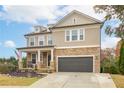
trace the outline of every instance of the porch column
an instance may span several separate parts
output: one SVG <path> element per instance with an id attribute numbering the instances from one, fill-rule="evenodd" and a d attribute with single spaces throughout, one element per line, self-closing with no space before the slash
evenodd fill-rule
<path id="1" fill-rule="evenodd" d="M 39 70 L 40 66 L 40 50 L 38 50 L 38 54 L 37 61 L 37 67 Z"/>
<path id="2" fill-rule="evenodd" d="M 53 62 L 53 49 L 51 49 L 51 62 Z"/>
<path id="3" fill-rule="evenodd" d="M 22 53 L 23 52 L 19 51 L 19 60 L 18 65 L 19 69 L 22 69 L 23 65 L 22 67 Z"/>
<path id="4" fill-rule="evenodd" d="M 38 64 L 40 61 L 40 50 L 38 50 Z"/>

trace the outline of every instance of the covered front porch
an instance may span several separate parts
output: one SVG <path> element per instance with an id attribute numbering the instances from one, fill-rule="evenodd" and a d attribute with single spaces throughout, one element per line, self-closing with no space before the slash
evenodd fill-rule
<path id="1" fill-rule="evenodd" d="M 53 47 L 47 48 L 37 48 L 31 47 L 33 48 L 22 48 L 18 49 L 21 54 L 24 52 L 24 54 L 25 52 L 27 56 L 26 59 L 27 59 L 26 63 L 26 67 L 27 69 L 30 68 L 34 68 L 40 70 L 44 70 L 42 69 L 46 70 L 50 69 L 55 70 L 54 55 L 54 48 Z M 20 57 L 19 60 L 19 69 L 24 69 L 23 65 L 22 64 L 22 57 Z"/>

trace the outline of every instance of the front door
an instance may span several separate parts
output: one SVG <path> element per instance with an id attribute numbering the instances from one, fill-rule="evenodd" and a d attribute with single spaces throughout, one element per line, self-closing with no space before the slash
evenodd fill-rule
<path id="1" fill-rule="evenodd" d="M 48 54 L 48 66 L 50 66 L 51 56 L 52 55 Z"/>
<path id="2" fill-rule="evenodd" d="M 34 54 L 36 53 L 32 54 L 32 63 L 35 64 L 36 64 L 36 54 Z"/>

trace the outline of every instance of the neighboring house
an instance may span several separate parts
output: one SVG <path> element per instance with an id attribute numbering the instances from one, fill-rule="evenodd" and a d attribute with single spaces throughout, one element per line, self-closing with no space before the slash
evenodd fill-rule
<path id="1" fill-rule="evenodd" d="M 27 40 L 27 47 L 17 48 L 20 52 L 24 52 L 27 53 L 27 65 L 28 63 L 35 64 L 39 70 L 45 67 L 48 68 L 48 67 L 52 69 L 57 72 L 99 72 L 100 70 L 100 28 L 101 22 L 98 20 L 82 13 L 78 11 L 75 10 L 73 11 L 64 17 L 55 24 L 48 25 L 48 27 L 46 28 L 42 26 L 35 26 L 35 31 L 31 33 L 25 35 L 26 40 Z M 20 61 L 21 63 L 21 58 Z"/>

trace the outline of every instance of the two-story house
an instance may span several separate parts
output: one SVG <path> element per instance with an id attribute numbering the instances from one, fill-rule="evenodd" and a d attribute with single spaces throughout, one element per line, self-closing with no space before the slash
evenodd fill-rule
<path id="1" fill-rule="evenodd" d="M 27 63 L 31 63 L 36 65 L 38 70 L 44 67 L 50 67 L 56 71 L 57 72 L 99 72 L 100 70 L 100 29 L 101 21 L 75 10 L 65 16 L 55 24 L 48 25 L 48 27 L 39 26 L 35 26 L 35 31 L 31 33 L 25 35 L 25 37 L 27 41 L 27 47 L 17 48 L 20 52 L 24 52 L 27 53 Z M 20 61 L 21 63 L 21 58 Z"/>

